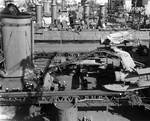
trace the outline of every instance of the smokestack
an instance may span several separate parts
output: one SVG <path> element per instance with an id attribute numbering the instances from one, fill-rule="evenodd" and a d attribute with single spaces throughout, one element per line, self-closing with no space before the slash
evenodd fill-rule
<path id="1" fill-rule="evenodd" d="M 32 56 L 31 47 L 31 17 L 29 16 L 16 16 L 6 15 L 8 16 L 4 16 L 1 21 L 2 21 L 3 26 L 2 27 L 3 45 L 3 48 L 5 60 L 5 67 L 6 74 L 2 76 L 7 77 L 19 77 L 23 76 L 23 70 L 25 66 L 31 64 L 31 54 Z"/>
<path id="2" fill-rule="evenodd" d="M 45 16 L 50 16 L 50 12 L 51 14 L 50 9 L 50 1 L 46 0 L 44 0 L 43 3 L 43 8 L 44 12 L 43 10 Z"/>
<path id="3" fill-rule="evenodd" d="M 65 6 L 65 2 L 66 1 L 62 0 L 62 10 L 64 10 Z"/>
<path id="4" fill-rule="evenodd" d="M 105 19 L 106 15 L 106 5 L 100 5 L 99 17 L 100 15 L 102 19 Z"/>
<path id="5" fill-rule="evenodd" d="M 52 22 L 53 24 L 55 19 L 56 21 L 57 16 L 57 11 L 56 0 L 52 0 L 52 5 L 51 6 L 52 12 L 51 17 L 52 15 Z"/>
<path id="6" fill-rule="evenodd" d="M 98 25 L 103 28 L 107 27 L 105 25 L 106 11 L 106 5 L 99 5 L 99 11 L 98 12 L 99 16 Z"/>
<path id="7" fill-rule="evenodd" d="M 84 17 L 86 20 L 89 16 L 90 10 L 89 3 L 87 1 L 84 5 Z"/>
<path id="8" fill-rule="evenodd" d="M 36 7 L 36 22 L 39 27 L 42 27 L 42 5 L 41 4 L 37 4 Z"/>

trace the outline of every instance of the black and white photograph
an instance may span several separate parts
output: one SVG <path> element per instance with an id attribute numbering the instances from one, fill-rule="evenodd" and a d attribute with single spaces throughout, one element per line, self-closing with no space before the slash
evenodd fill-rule
<path id="1" fill-rule="evenodd" d="M 0 121 L 150 121 L 150 0 L 0 0 Z"/>

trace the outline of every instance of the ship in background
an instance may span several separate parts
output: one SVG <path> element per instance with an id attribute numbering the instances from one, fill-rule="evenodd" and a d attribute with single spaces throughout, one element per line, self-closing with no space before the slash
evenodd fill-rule
<path id="1" fill-rule="evenodd" d="M 149 54 L 149 48 L 147 40 L 149 39 L 149 31 L 130 31 L 136 33 L 140 33 L 135 41 L 129 36 L 130 34 L 125 25 L 115 21 L 115 17 L 119 15 L 113 16 L 114 11 L 110 11 L 109 19 L 114 20 L 114 24 L 108 22 L 106 25 L 106 14 L 99 14 L 102 16 L 98 16 L 99 26 L 92 24 L 85 24 L 81 25 L 80 21 L 76 19 L 72 19 L 72 25 L 68 25 L 63 21 L 59 21 L 69 12 L 64 9 L 60 11 L 56 9 L 56 1 L 52 0 L 52 3 L 46 0 L 46 5 L 52 5 L 52 17 L 47 14 L 43 18 L 42 12 L 44 4 L 40 2 L 29 1 L 29 3 L 33 4 L 31 11 L 25 12 L 20 10 L 13 4 L 8 3 L 1 16 L 2 29 L 1 54 L 1 86 L 0 99 L 1 108 L 8 109 L 13 112 L 11 116 L 16 120 L 38 120 L 66 121 L 89 120 L 93 121 L 104 120 L 109 120 L 109 115 L 108 111 L 118 110 L 123 106 L 136 106 L 141 108 L 149 109 L 149 91 L 150 81 Z M 89 12 L 89 2 L 83 1 L 83 9 L 86 13 L 84 23 L 90 23 Z M 43 21 L 47 15 L 48 21 L 51 17 L 51 21 L 46 27 Z M 132 26 L 139 30 L 140 26 L 134 22 L 130 24 Z M 55 19 L 57 12 L 63 13 L 58 20 Z M 105 6 L 100 6 L 100 13 L 106 11 Z M 111 120 L 122 120 L 122 117 L 111 117 Z M 43 47 L 41 52 L 41 46 L 45 41 L 47 48 Z M 70 14 L 70 17 L 77 13 L 72 10 Z M 61 4 L 60 8 L 64 8 L 65 4 Z M 147 41 L 146 46 L 141 43 Z M 94 44 L 97 46 L 89 49 Z M 118 31 L 117 33 L 112 33 L 112 31 Z M 144 41 L 137 41 L 137 39 L 141 39 Z M 110 27 L 108 30 L 107 26 L 108 23 Z M 100 110 L 106 110 L 102 113 Z M 95 19 L 93 14 L 92 20 Z M 70 6 L 73 10 L 74 6 Z M 102 37 L 104 34 L 106 38 Z M 71 42 L 70 48 L 69 50 L 69 45 Z M 74 48 L 78 48 L 75 51 Z"/>
<path id="2" fill-rule="evenodd" d="M 49 1 L 45 0 L 45 1 L 27 1 L 28 11 L 34 16 L 35 26 L 35 42 L 47 42 L 52 43 L 51 51 L 80 51 L 88 51 L 96 48 L 100 41 L 106 39 L 108 35 L 114 32 L 119 31 L 129 31 L 130 37 L 126 39 L 137 40 L 149 40 L 149 31 L 147 31 L 149 28 L 149 11 L 148 7 L 149 5 L 149 1 L 123 0 L 119 1 L 115 0 L 103 1 L 89 0 L 75 1 L 69 2 L 64 0 L 60 1 L 53 0 Z M 69 44 L 73 42 L 75 44 Z M 89 42 L 91 46 L 89 48 Z"/>
<path id="3" fill-rule="evenodd" d="M 141 30 L 149 28 L 149 13 L 150 13 L 148 8 L 149 4 L 149 0 L 123 0 L 119 1 L 115 0 L 107 0 L 103 1 L 93 0 L 85 0 L 77 1 L 73 0 L 69 1 L 65 0 L 46 0 L 42 1 L 36 0 L 29 0 L 18 2 L 17 0 L 13 1 L 5 0 L 5 6 L 9 3 L 16 3 L 20 11 L 25 11 L 30 13 L 34 16 L 33 18 L 36 24 L 35 40 L 40 41 L 40 40 L 52 42 L 56 41 L 58 43 L 60 39 L 64 41 L 71 40 L 81 40 L 79 41 L 88 40 L 93 40 L 98 41 L 106 37 L 110 33 L 114 31 L 126 30 L 128 29 Z M 133 39 L 147 39 L 148 33 L 145 38 L 140 38 L 140 33 Z M 90 31 L 90 34 L 85 32 Z M 143 34 L 141 31 L 141 36 Z"/>

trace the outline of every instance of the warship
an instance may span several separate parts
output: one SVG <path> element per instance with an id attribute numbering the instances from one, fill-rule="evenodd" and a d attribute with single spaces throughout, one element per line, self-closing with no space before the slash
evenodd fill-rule
<path id="1" fill-rule="evenodd" d="M 127 27 L 117 27 L 105 28 L 106 14 L 105 15 L 106 5 L 100 5 L 99 21 L 100 25 L 82 25 L 74 21 L 69 26 L 65 27 L 65 23 L 61 22 L 61 24 L 57 23 L 57 9 L 58 5 L 55 0 L 50 1 L 46 1 L 41 2 L 29 1 L 31 4 L 32 11 L 24 12 L 20 11 L 16 5 L 11 1 L 6 1 L 6 6 L 1 13 L 1 34 L 0 79 L 0 120 L 19 121 L 92 121 L 110 121 L 127 121 L 131 120 L 140 121 L 148 121 L 150 112 L 150 68 L 149 61 L 150 57 L 149 46 L 149 29 L 145 27 L 149 25 L 147 23 L 142 29 L 142 24 L 134 24 L 132 29 Z M 89 19 L 89 3 L 85 0 L 81 5 L 84 9 L 84 18 L 88 23 Z M 52 11 L 51 16 L 52 23 L 47 26 L 43 25 L 44 16 L 50 16 L 50 6 Z M 67 11 L 63 9 L 61 13 L 65 15 Z M 63 2 L 60 7 L 64 8 L 65 4 Z M 111 8 L 110 3 L 107 8 Z M 127 117 L 126 120 L 123 116 Z"/>

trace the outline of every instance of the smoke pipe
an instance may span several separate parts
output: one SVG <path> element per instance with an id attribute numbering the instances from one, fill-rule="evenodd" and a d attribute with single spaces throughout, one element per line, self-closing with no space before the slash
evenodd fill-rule
<path id="1" fill-rule="evenodd" d="M 36 22 L 40 28 L 41 26 L 42 28 L 42 5 L 41 4 L 37 4 L 36 7 Z"/>
<path id="2" fill-rule="evenodd" d="M 34 23 L 35 22 L 31 21 L 31 60 L 33 64 L 34 62 L 33 63 L 34 60 Z"/>
<path id="3" fill-rule="evenodd" d="M 62 9 L 63 11 L 65 7 L 65 2 L 66 1 L 62 0 L 62 7 L 61 5 Z"/>
<path id="4" fill-rule="evenodd" d="M 50 1 L 46 0 L 44 0 L 43 3 L 43 9 L 44 11 L 43 10 L 44 15 L 50 15 Z"/>
<path id="5" fill-rule="evenodd" d="M 57 11 L 56 0 L 52 0 L 52 6 L 51 4 L 52 12 L 52 23 L 54 23 L 55 19 L 56 21 L 57 15 Z"/>
<path id="6" fill-rule="evenodd" d="M 89 3 L 87 1 L 84 5 L 84 17 L 85 19 L 89 17 L 90 10 Z"/>

